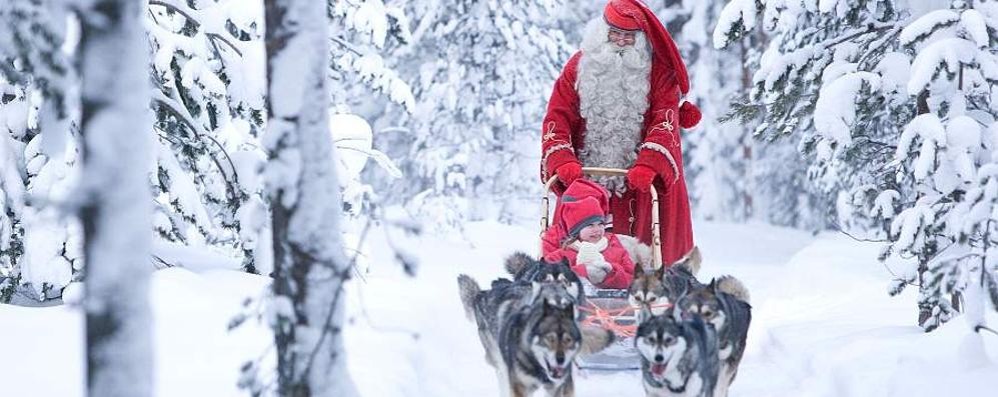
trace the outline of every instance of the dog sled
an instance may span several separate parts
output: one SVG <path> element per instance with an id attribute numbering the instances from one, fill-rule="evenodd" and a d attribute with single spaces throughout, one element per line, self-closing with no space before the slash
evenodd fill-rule
<path id="1" fill-rule="evenodd" d="M 586 279 L 582 278 L 586 299 L 584 303 L 578 306 L 580 321 L 580 325 L 586 327 L 599 327 L 614 332 L 616 339 L 612 345 L 599 353 L 577 358 L 577 364 L 581 369 L 610 371 L 637 370 L 641 368 L 640 357 L 634 346 L 634 339 L 638 325 L 637 312 L 630 303 L 628 289 L 606 289 L 596 287 Z M 656 268 L 662 266 L 661 240 L 659 226 L 659 205 L 657 192 L 654 186 L 650 186 L 652 198 L 651 224 L 652 230 L 652 263 Z M 550 204 L 551 189 L 557 181 L 557 176 L 552 176 L 546 183 L 542 200 L 540 257 L 545 256 L 543 237 L 552 223 Z M 583 167 L 583 174 L 590 176 L 626 176 L 626 170 L 607 168 Z M 642 266 L 636 262 L 634 266 Z"/>

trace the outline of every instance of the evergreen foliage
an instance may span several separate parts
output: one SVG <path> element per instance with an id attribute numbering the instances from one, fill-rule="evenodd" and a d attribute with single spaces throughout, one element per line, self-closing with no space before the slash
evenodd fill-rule
<path id="1" fill-rule="evenodd" d="M 156 192 L 153 226 L 158 242 L 154 247 L 169 251 L 182 248 L 205 249 L 240 259 L 246 271 L 268 273 L 271 267 L 268 251 L 270 244 L 268 199 L 264 196 L 260 173 L 266 158 L 259 140 L 266 120 L 263 31 L 263 3 L 225 0 L 149 0 L 144 18 L 151 51 L 148 70 L 155 88 L 150 105 L 154 115 L 156 172 L 150 174 L 150 187 Z M 17 291 L 39 301 L 59 296 L 67 284 L 82 277 L 81 229 L 78 220 L 62 207 L 73 202 L 72 193 L 78 181 L 79 103 L 78 80 L 74 66 L 77 17 L 68 13 L 64 2 L 52 0 L 21 0 L 0 4 L 0 150 L 0 210 L 0 277 L 6 299 Z M 360 2 L 329 0 L 329 15 L 334 44 L 329 72 L 334 79 L 333 113 L 351 113 L 351 106 L 369 106 L 353 98 L 386 98 L 408 110 L 415 103 L 409 87 L 381 57 L 409 37 L 404 11 L 375 0 Z M 396 178 L 401 175 L 390 159 L 372 146 L 374 135 L 365 121 L 344 115 L 330 125 L 331 135 L 339 149 L 350 153 L 341 157 L 343 199 L 353 217 L 367 216 L 376 194 L 358 175 L 370 158 Z"/>
<path id="2" fill-rule="evenodd" d="M 460 0 L 436 2 L 411 2 L 406 14 L 423 16 L 416 21 L 411 44 L 400 53 L 402 67 L 412 72 L 413 92 L 419 101 L 409 121 L 409 132 L 393 137 L 387 146 L 404 149 L 389 154 L 399 160 L 406 177 L 397 191 L 399 197 L 409 197 L 408 207 L 420 216 L 432 217 L 437 228 L 454 228 L 474 214 L 483 218 L 510 220 L 515 208 L 538 193 L 538 168 L 539 126 L 553 81 L 573 51 L 550 16 L 563 3 L 559 0 L 513 1 Z"/>
<path id="3" fill-rule="evenodd" d="M 878 214 L 890 223 L 889 235 L 891 243 L 885 250 L 884 258 L 904 263 L 896 270 L 902 275 L 895 292 L 910 284 L 919 286 L 919 324 L 929 332 L 952 317 L 957 311 L 966 310 L 973 327 L 984 325 L 983 307 L 998 308 L 992 298 L 998 294 L 994 280 L 998 270 L 998 252 L 994 251 L 998 200 L 998 140 L 998 107 L 993 104 L 998 84 L 998 53 L 994 50 L 998 39 L 998 7 L 986 2 L 956 2 L 951 8 L 932 11 L 910 22 L 900 34 L 900 44 L 913 58 L 906 90 L 913 97 L 919 98 L 919 114 L 908 122 L 899 138 L 894 156 L 895 177 L 901 189 L 884 190 L 876 200 L 883 209 Z"/>
<path id="4" fill-rule="evenodd" d="M 725 7 L 713 39 L 720 48 L 736 42 L 761 24 L 774 39 L 762 57 L 749 102 L 734 105 L 733 116 L 763 118 L 755 133 L 767 140 L 794 138 L 806 160 L 807 185 L 803 188 L 818 206 L 828 206 L 827 225 L 889 242 L 882 256 L 898 277 L 891 283 L 890 294 L 898 294 L 908 285 L 919 286 L 919 322 L 928 332 L 953 316 L 961 305 L 985 307 L 985 297 L 998 293 L 989 289 L 996 270 L 991 260 L 991 178 L 995 110 L 992 104 L 998 68 L 994 49 L 998 10 L 991 1 L 954 1 L 953 5 L 912 15 L 908 4 L 885 0 L 784 3 L 777 1 L 734 0 Z M 976 299 L 964 301 L 968 289 Z"/>

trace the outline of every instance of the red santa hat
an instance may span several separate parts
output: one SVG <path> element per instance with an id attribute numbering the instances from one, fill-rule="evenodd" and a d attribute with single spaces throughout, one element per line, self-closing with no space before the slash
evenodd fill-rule
<path id="1" fill-rule="evenodd" d="M 639 0 L 609 0 L 604 9 L 604 18 L 608 25 L 621 30 L 641 30 L 646 36 L 652 47 L 654 62 L 658 62 L 675 72 L 676 81 L 682 94 L 685 95 L 689 92 L 690 84 L 687 70 L 676 45 L 670 34 L 650 9 Z M 684 102 L 680 109 L 680 125 L 684 128 L 691 128 L 699 122 L 701 114 L 698 108 L 690 102 Z"/>
<path id="2" fill-rule="evenodd" d="M 600 202 L 594 197 L 586 197 L 580 200 L 574 201 L 563 202 L 562 217 L 563 226 L 568 232 L 566 237 L 577 237 L 581 230 L 586 227 L 595 224 L 601 224 L 605 222 L 605 212 L 602 210 Z"/>

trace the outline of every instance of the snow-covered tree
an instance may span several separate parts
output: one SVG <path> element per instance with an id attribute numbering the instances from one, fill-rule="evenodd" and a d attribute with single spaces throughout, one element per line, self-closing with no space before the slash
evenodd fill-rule
<path id="1" fill-rule="evenodd" d="M 412 37 L 403 1 L 366 0 L 362 1 L 328 0 L 330 5 L 330 36 L 332 43 L 330 48 L 333 59 L 331 69 L 333 104 L 339 107 L 347 106 L 351 110 L 373 118 L 386 114 L 385 101 L 400 106 L 404 112 L 412 112 L 416 103 L 410 86 L 396 70 L 398 60 L 394 59 L 398 52 L 411 43 Z"/>
<path id="2" fill-rule="evenodd" d="M 896 168 L 895 178 L 902 189 L 885 190 L 877 196 L 877 214 L 891 221 L 889 246 L 884 255 L 889 258 L 910 259 L 896 269 L 900 276 L 891 292 L 897 293 L 911 283 L 919 286 L 919 324 L 928 331 L 951 318 L 964 304 L 972 327 L 984 325 L 983 307 L 998 308 L 998 250 L 993 249 L 998 243 L 998 135 L 998 104 L 998 46 L 998 5 L 992 1 L 955 2 L 952 7 L 932 11 L 908 23 L 900 33 L 899 40 L 906 53 L 912 56 L 909 79 L 902 89 L 917 100 L 919 114 L 906 124 L 894 152 Z"/>
<path id="3" fill-rule="evenodd" d="M 328 111 L 330 98 L 326 81 L 329 62 L 326 3 L 307 0 L 266 0 L 266 43 L 268 87 L 267 104 L 269 119 L 264 141 L 268 156 L 265 178 L 271 202 L 274 261 L 273 305 L 271 322 L 277 348 L 278 376 L 278 394 L 293 396 L 350 396 L 355 394 L 347 371 L 342 343 L 343 287 L 349 277 L 350 267 L 343 254 L 340 233 L 341 196 L 337 179 L 334 154 L 329 136 Z"/>
<path id="4" fill-rule="evenodd" d="M 412 41 L 408 19 L 405 14 L 404 2 L 375 0 L 357 1 L 329 0 L 330 12 L 331 91 L 333 108 L 332 130 L 345 133 L 334 136 L 341 165 L 339 177 L 343 191 L 346 213 L 352 221 L 365 222 L 371 217 L 375 204 L 386 201 L 377 193 L 390 190 L 403 174 L 389 157 L 373 147 L 380 133 L 373 130 L 370 124 L 387 125 L 389 129 L 396 129 L 414 108 L 416 101 L 410 86 L 396 70 L 400 59 L 398 55 Z M 379 167 L 372 167 L 362 176 L 366 163 L 371 159 Z"/>
<path id="5" fill-rule="evenodd" d="M 156 227 L 164 239 L 184 245 L 205 245 L 242 251 L 246 270 L 269 273 L 267 201 L 257 174 L 265 158 L 257 138 L 264 125 L 264 54 L 262 1 L 202 0 L 193 3 L 176 0 L 150 0 L 150 36 L 157 54 L 152 72 L 161 92 L 154 98 L 160 141 L 158 178 L 154 182 L 160 189 Z M 381 53 L 391 51 L 408 38 L 407 22 L 401 9 L 378 0 L 352 1 L 328 0 L 332 62 L 328 71 L 335 89 L 331 90 L 333 113 L 347 115 L 359 113 L 374 119 L 386 113 L 369 110 L 388 101 L 410 110 L 415 102 L 408 86 L 384 59 Z M 338 146 L 354 155 L 351 171 L 362 169 L 367 159 L 373 159 L 397 179 L 399 172 L 387 157 L 367 144 L 373 137 L 370 133 L 366 136 L 336 137 Z M 351 215 L 359 216 L 377 197 L 372 188 L 353 173 L 340 180 Z"/>
<path id="6" fill-rule="evenodd" d="M 23 97 L 24 93 L 23 88 L 3 82 L 0 105 L 0 302 L 6 303 L 10 301 L 21 279 L 19 263 L 23 253 L 23 225 L 21 219 L 24 209 L 25 186 L 20 172 L 22 168 L 20 159 L 24 144 L 20 140 L 26 127 L 24 122 L 19 121 L 19 116 L 26 115 L 27 111 Z"/>
<path id="7" fill-rule="evenodd" d="M 32 298 L 39 300 L 59 296 L 64 286 L 79 275 L 82 259 L 80 244 L 81 232 L 77 220 L 65 212 L 61 205 L 68 196 L 76 176 L 78 106 L 75 70 L 69 57 L 74 41 L 67 38 L 67 9 L 61 0 L 3 2 L 0 7 L 0 149 L 3 153 L 0 190 L 0 301 L 7 301 L 20 284 L 29 288 L 20 289 Z"/>
<path id="8" fill-rule="evenodd" d="M 879 223 L 846 217 L 846 223 L 841 221 L 836 203 L 848 203 L 861 187 L 888 185 L 886 167 L 890 161 L 895 137 L 911 113 L 907 95 L 897 88 L 904 78 L 903 55 L 892 53 L 902 26 L 898 21 L 902 16 L 892 0 L 818 1 L 732 0 L 720 13 L 713 39 L 718 48 L 731 47 L 759 29 L 765 30 L 769 42 L 751 79 L 754 87 L 750 95 L 733 104 L 732 114 L 743 120 L 761 120 L 753 134 L 769 143 L 755 158 L 751 166 L 775 173 L 781 177 L 757 180 L 767 185 L 757 187 L 765 192 L 754 197 L 770 200 L 772 208 L 795 208 L 798 213 L 792 224 L 819 228 L 853 226 L 865 231 L 879 229 Z M 768 156 L 761 152 L 773 149 L 773 144 L 798 146 L 805 163 L 788 156 Z"/>
<path id="9" fill-rule="evenodd" d="M 696 129 L 684 132 L 684 160 L 694 215 L 708 219 L 743 221 L 753 214 L 753 165 L 756 143 L 751 139 L 752 123 L 747 121 L 739 123 L 724 122 L 724 116 L 728 113 L 731 99 L 747 96 L 751 86 L 745 74 L 757 63 L 759 52 L 752 49 L 748 43 L 759 43 L 755 36 L 739 42 L 738 48 L 731 51 L 715 49 L 711 43 L 711 33 L 725 1 L 667 0 L 648 4 L 661 6 L 656 12 L 678 44 L 691 77 L 691 91 L 686 100 L 696 103 L 703 112 L 703 119 Z"/>
<path id="10" fill-rule="evenodd" d="M 67 57 L 63 54 L 62 49 L 65 44 L 67 10 L 63 1 L 58 0 L 5 1 L 0 7 L 0 54 L 0 74 L 10 83 L 31 87 L 40 92 L 45 99 L 44 103 L 46 119 L 42 123 L 47 130 L 52 130 L 62 126 L 70 117 L 72 103 L 69 82 L 74 77 L 73 70 Z"/>
<path id="11" fill-rule="evenodd" d="M 175 249 L 171 245 L 216 250 L 242 259 L 246 271 L 267 273 L 271 270 L 268 203 L 259 174 L 266 159 L 259 138 L 264 127 L 265 68 L 262 0 L 149 0 L 144 16 L 146 30 L 154 55 L 149 69 L 155 88 L 150 104 L 155 114 L 157 172 L 151 174 L 150 183 L 155 192 L 154 229 L 157 233 L 156 251 Z M 4 169 L 2 211 L 0 227 L 0 298 L 8 299 L 16 288 L 36 300 L 58 297 L 71 280 L 80 280 L 82 267 L 81 232 L 77 219 L 59 210 L 77 180 L 79 103 L 72 58 L 75 50 L 75 17 L 66 18 L 66 2 L 54 0 L 26 0 L 0 3 L 0 79 L 3 126 Z M 336 44 L 328 73 L 337 83 L 333 114 L 363 113 L 369 121 L 386 115 L 384 101 L 394 102 L 409 110 L 414 102 L 411 91 L 381 54 L 396 50 L 408 37 L 407 22 L 400 8 L 374 0 L 360 2 L 330 0 L 330 39 Z M 373 132 L 334 138 L 338 147 L 350 153 L 344 159 L 350 172 L 341 182 L 351 215 L 362 218 L 378 195 L 358 174 L 368 159 L 373 159 L 393 177 L 400 175 L 389 158 L 372 147 Z"/>
<path id="12" fill-rule="evenodd" d="M 516 200 L 530 200 L 538 191 L 538 168 L 539 126 L 551 86 L 571 50 L 551 15 L 562 2 L 558 0 L 524 1 L 461 0 L 413 2 L 408 5 L 408 15 L 417 15 L 410 45 L 402 52 L 405 68 L 414 74 L 412 86 L 419 101 L 407 125 L 412 128 L 391 140 L 391 145 L 404 150 L 388 154 L 399 160 L 405 174 L 398 198 L 409 198 L 409 207 L 417 214 L 435 219 L 438 226 L 455 227 L 463 220 L 475 217 L 509 219 L 516 211 Z"/>
<path id="13" fill-rule="evenodd" d="M 81 125 L 83 141 L 81 182 L 76 192 L 79 213 L 84 233 L 84 251 L 87 264 L 85 284 L 86 337 L 88 394 L 94 396 L 142 397 L 152 395 L 152 337 L 150 327 L 152 317 L 148 302 L 148 286 L 150 273 L 151 217 L 151 196 L 148 183 L 151 161 L 152 133 L 148 107 L 150 92 L 147 68 L 149 53 L 142 23 L 143 3 L 132 0 L 96 0 L 81 2 L 79 15 L 81 23 L 80 66 L 82 101 Z"/>
<path id="14" fill-rule="evenodd" d="M 154 53 L 151 74 L 157 88 L 153 95 L 152 106 L 157 116 L 155 126 L 159 137 L 156 154 L 158 170 L 152 183 L 158 190 L 154 228 L 164 241 L 189 246 L 211 246 L 243 257 L 244 269 L 253 272 L 259 271 L 253 253 L 263 241 L 258 238 L 266 218 L 266 209 L 257 173 L 265 158 L 257 138 L 264 124 L 264 51 L 262 39 L 263 11 L 261 1 L 204 0 L 194 1 L 170 0 L 149 0 L 146 24 Z"/>
<path id="15" fill-rule="evenodd" d="M 894 295 L 911 283 L 920 286 L 919 324 L 929 331 L 954 315 L 962 302 L 975 313 L 998 300 L 991 237 L 993 199 L 991 174 L 995 145 L 995 83 L 998 79 L 995 49 L 998 6 L 987 1 L 953 1 L 950 5 L 886 0 L 799 2 L 736 0 L 724 7 L 714 38 L 718 46 L 726 45 L 761 24 L 773 33 L 773 42 L 762 57 L 759 71 L 753 77 L 756 87 L 749 102 L 735 105 L 737 113 L 766 120 L 757 132 L 764 137 L 796 136 L 807 159 L 808 187 L 822 203 L 836 203 L 833 221 L 838 227 L 886 238 L 890 243 L 882 256 L 898 276 L 890 289 Z M 984 316 L 976 315 L 970 320 L 980 326 Z"/>

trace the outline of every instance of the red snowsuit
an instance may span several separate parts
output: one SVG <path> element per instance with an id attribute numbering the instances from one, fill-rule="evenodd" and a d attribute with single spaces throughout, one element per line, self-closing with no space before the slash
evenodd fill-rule
<path id="1" fill-rule="evenodd" d="M 602 252 L 604 259 L 611 265 L 612 269 L 606 276 L 601 283 L 595 283 L 596 286 L 601 288 L 624 289 L 628 288 L 633 278 L 634 265 L 625 249 L 615 235 L 611 233 L 606 233 L 607 246 Z M 578 252 L 570 247 L 565 247 L 552 252 L 545 256 L 546 261 L 552 263 L 560 262 L 564 257 L 568 259 L 572 270 L 580 277 L 588 279 L 588 273 L 585 266 L 577 263 Z"/>
<path id="2" fill-rule="evenodd" d="M 635 164 L 645 165 L 656 171 L 654 183 L 659 195 L 663 263 L 668 265 L 678 260 L 693 248 L 693 239 L 688 195 L 684 178 L 680 136 L 679 104 L 681 87 L 673 70 L 664 62 L 653 62 L 650 75 L 649 108 L 645 111 L 641 147 Z M 580 113 L 580 99 L 575 86 L 581 51 L 572 56 L 555 83 L 543 124 L 541 177 L 546 181 L 562 165 L 573 162 L 580 163 L 576 155 L 583 147 L 587 123 Z M 651 245 L 651 198 L 649 194 L 628 190 L 622 196 L 612 195 L 609 202 L 613 223 L 612 233 L 634 235 L 643 243 Z M 566 188 L 559 182 L 554 189 L 559 196 Z M 581 164 L 598 168 L 602 164 Z"/>

